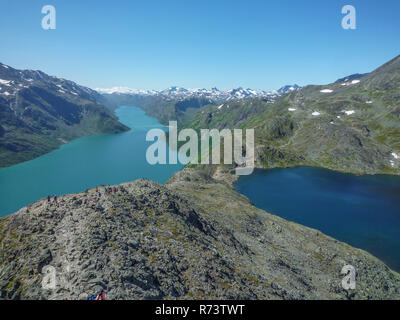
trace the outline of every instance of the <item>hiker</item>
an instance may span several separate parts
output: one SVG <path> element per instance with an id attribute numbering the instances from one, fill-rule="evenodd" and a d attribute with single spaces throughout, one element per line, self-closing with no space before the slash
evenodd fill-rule
<path id="1" fill-rule="evenodd" d="M 101 193 L 99 191 L 98 195 L 100 199 L 101 196 Z"/>
<path id="2" fill-rule="evenodd" d="M 97 296 L 98 295 L 93 295 L 89 297 L 88 300 L 95 300 Z"/>
<path id="3" fill-rule="evenodd" d="M 98 187 L 96 187 L 96 193 L 98 193 Z"/>
<path id="4" fill-rule="evenodd" d="M 51 200 L 51 199 L 50 195 L 48 195 L 47 200 L 49 203 Z"/>
<path id="5" fill-rule="evenodd" d="M 57 195 L 55 195 L 54 198 L 54 202 L 57 202 Z"/>
<path id="6" fill-rule="evenodd" d="M 98 293 L 89 297 L 88 300 L 105 300 L 105 293 L 103 289 L 101 289 Z"/>
<path id="7" fill-rule="evenodd" d="M 105 293 L 103 289 L 97 294 L 97 295 L 95 299 L 93 300 L 105 300 Z"/>

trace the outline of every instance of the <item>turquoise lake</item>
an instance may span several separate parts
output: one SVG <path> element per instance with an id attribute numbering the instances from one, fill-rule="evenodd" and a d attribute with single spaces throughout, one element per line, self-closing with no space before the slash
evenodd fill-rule
<path id="1" fill-rule="evenodd" d="M 375 175 L 359 176 L 340 173 L 324 169 L 305 167 L 264 170 L 256 170 L 252 175 L 241 177 L 236 183 L 237 191 L 247 196 L 256 206 L 285 219 L 310 227 L 317 229 L 332 237 L 369 252 L 383 261 L 394 270 L 400 271 L 400 176 Z"/>
<path id="2" fill-rule="evenodd" d="M 145 178 L 162 183 L 166 182 L 174 173 L 180 170 L 183 166 L 179 164 L 175 165 L 151 165 L 146 162 L 146 149 L 154 142 L 147 142 L 145 138 L 147 131 L 153 128 L 168 130 L 155 119 L 146 115 L 141 109 L 134 107 L 121 107 L 116 110 L 116 114 L 123 123 L 132 129 L 120 134 L 93 136 L 80 138 L 61 146 L 61 148 L 30 161 L 6 168 L 0 169 L 0 217 L 9 214 L 35 201 L 48 195 L 58 195 L 81 192 L 89 188 L 101 185 L 111 185 L 134 180 L 140 178 Z"/>

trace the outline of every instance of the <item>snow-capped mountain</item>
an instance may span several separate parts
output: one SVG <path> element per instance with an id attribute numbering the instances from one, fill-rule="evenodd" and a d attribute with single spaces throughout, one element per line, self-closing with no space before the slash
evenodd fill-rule
<path id="1" fill-rule="evenodd" d="M 159 92 L 161 95 L 172 96 L 177 96 L 186 95 L 190 94 L 190 90 L 180 87 L 175 86 L 166 89 Z"/>
<path id="2" fill-rule="evenodd" d="M 153 95 L 158 93 L 157 91 L 151 90 L 147 90 L 133 89 L 126 87 L 114 87 L 110 88 L 106 88 L 104 89 L 100 88 L 94 89 L 100 93 L 105 94 L 115 94 L 113 93 L 120 94 L 124 94 L 143 95 Z"/>
<path id="3" fill-rule="evenodd" d="M 37 70 L 18 70 L 4 64 L 0 63 L 0 99 L 2 98 L 8 101 L 14 101 L 17 96 L 35 88 L 42 88 L 50 91 L 56 95 L 73 99 L 83 98 L 91 101 L 95 101 L 101 97 L 98 92 L 89 88 L 79 85 L 72 81 L 48 75 L 41 71 Z"/>
<path id="4" fill-rule="evenodd" d="M 181 87 L 173 86 L 161 91 L 149 90 L 139 90 L 122 87 L 116 87 L 108 89 L 103 89 L 99 88 L 95 89 L 100 93 L 107 94 L 149 96 L 149 95 L 181 100 L 191 98 L 203 98 L 215 101 L 222 101 L 237 100 L 251 98 L 263 97 L 273 99 L 277 97 L 293 91 L 296 91 L 301 88 L 297 85 L 288 85 L 276 91 L 262 91 L 250 89 L 251 88 L 245 89 L 241 87 L 224 91 L 222 91 L 216 88 L 206 89 L 205 88 L 199 89 L 186 89 Z"/>
<path id="5" fill-rule="evenodd" d="M 285 95 L 291 92 L 297 91 L 298 90 L 302 88 L 296 84 L 292 85 L 287 85 L 281 88 L 277 91 L 279 95 Z"/>

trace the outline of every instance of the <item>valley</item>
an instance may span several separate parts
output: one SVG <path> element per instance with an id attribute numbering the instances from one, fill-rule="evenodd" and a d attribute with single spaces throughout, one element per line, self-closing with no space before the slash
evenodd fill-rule
<path id="1" fill-rule="evenodd" d="M 106 165 L 94 170 L 90 183 L 85 179 L 79 189 L 56 191 L 61 194 L 57 203 L 41 197 L 55 189 L 43 190 L 14 213 L 0 219 L 0 297 L 7 299 L 87 299 L 87 294 L 103 287 L 112 299 L 400 299 L 400 275 L 369 253 L 310 228 L 311 222 L 291 222 L 265 211 L 263 205 L 256 206 L 245 196 L 234 190 L 236 178 L 234 165 L 190 165 L 163 171 L 161 184 L 144 179 L 132 180 L 146 177 L 142 167 L 129 178 L 125 174 L 130 166 L 138 165 L 138 159 L 130 163 L 131 155 L 140 156 L 141 152 L 126 153 L 127 145 L 122 146 L 120 155 L 111 150 L 104 154 L 98 149 L 97 158 L 104 159 Z M 239 99 L 220 92 L 211 97 L 209 91 L 196 91 L 173 87 L 167 92 L 120 90 L 96 91 L 38 73 L 35 87 L 1 93 L 2 109 L 10 120 L 1 122 L 3 145 L 3 164 L 18 162 L 5 141 L 25 141 L 19 125 L 38 130 L 30 137 L 58 141 L 101 133 L 118 133 L 82 139 L 109 140 L 126 136 L 131 144 L 137 132 L 120 123 L 114 113 L 122 105 L 138 107 L 164 125 L 171 121 L 177 121 L 180 128 L 205 129 L 255 129 L 255 165 L 258 169 L 316 167 L 360 175 L 371 174 L 400 175 L 400 133 L 400 56 L 370 73 L 350 76 L 326 85 L 312 85 L 301 88 L 289 86 L 273 94 L 263 93 L 259 96 L 245 95 L 243 89 Z M 69 285 L 46 291 L 41 289 L 41 267 L 53 264 L 60 277 L 69 279 Z M 341 268 L 349 264 L 355 267 L 358 275 L 357 290 L 350 293 L 341 287 Z M 53 117 L 46 123 L 43 111 L 31 123 L 24 111 L 27 103 L 33 110 L 46 110 Z M 79 139 L 46 156 L 52 157 L 82 143 Z M 45 153 L 49 145 L 41 141 L 32 147 Z M 19 83 L 10 76 L 0 75 L 16 88 Z M 103 185 L 113 185 L 115 192 L 107 193 Z M 21 149 L 21 158 L 28 159 L 27 149 Z M 86 158 L 89 168 L 96 158 Z M 116 177 L 114 165 L 123 173 Z M 45 128 L 55 120 L 57 127 Z M 124 113 L 136 109 L 125 106 Z M 82 164 L 77 164 L 75 171 L 80 172 Z M 144 133 L 153 126 L 142 127 Z M 52 110 L 62 102 L 60 110 Z M 126 162 L 126 166 L 120 166 L 121 159 Z M 379 219 L 374 211 L 372 220 Z M 108 176 L 115 180 L 101 179 Z M 29 188 L 34 188 L 34 179 Z"/>

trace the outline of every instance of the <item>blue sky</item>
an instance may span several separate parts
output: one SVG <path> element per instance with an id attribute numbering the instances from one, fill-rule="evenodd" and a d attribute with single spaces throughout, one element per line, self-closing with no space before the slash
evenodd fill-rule
<path id="1" fill-rule="evenodd" d="M 400 1 L 396 0 L 239 0 L 203 0 L 115 1 L 73 0 L 0 0 L 0 61 L 19 69 L 38 69 L 50 74 L 69 79 L 93 88 L 100 87 L 125 86 L 142 89 L 162 89 L 174 85 L 190 88 L 216 87 L 226 89 L 239 86 L 267 90 L 294 83 L 301 85 L 328 83 L 346 75 L 371 71 L 400 53 Z M 48 4 L 55 6 L 57 13 L 57 29 L 45 31 L 41 27 L 41 7 Z M 349 3 L 357 9 L 357 30 L 344 30 L 341 26 L 342 15 L 341 8 Z"/>

